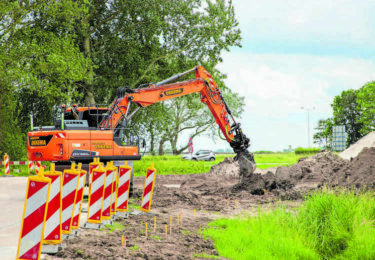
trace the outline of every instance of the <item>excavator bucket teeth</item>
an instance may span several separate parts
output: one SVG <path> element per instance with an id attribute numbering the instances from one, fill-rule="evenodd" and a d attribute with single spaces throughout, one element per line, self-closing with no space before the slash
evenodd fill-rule
<path id="1" fill-rule="evenodd" d="M 245 153 L 240 155 L 239 156 L 238 161 L 240 168 L 240 176 L 243 178 L 251 177 L 256 169 L 256 164 L 253 158 L 252 154 Z"/>

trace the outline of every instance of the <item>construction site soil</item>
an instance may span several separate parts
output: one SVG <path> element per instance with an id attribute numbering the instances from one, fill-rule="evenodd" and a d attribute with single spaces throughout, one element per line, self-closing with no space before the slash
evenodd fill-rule
<path id="1" fill-rule="evenodd" d="M 109 229 L 98 231 L 81 229 L 79 237 L 66 241 L 68 247 L 54 256 L 44 256 L 48 259 L 62 258 L 67 259 L 79 258 L 94 259 L 187 259 L 200 258 L 204 255 L 219 255 L 211 241 L 204 239 L 199 231 L 206 226 L 208 222 L 221 217 L 229 217 L 235 215 L 256 215 L 258 205 L 263 208 L 272 208 L 279 203 L 284 203 L 289 207 L 296 207 L 304 196 L 310 191 L 324 186 L 333 187 L 346 187 L 366 189 L 375 189 L 375 148 L 365 148 L 351 161 L 345 160 L 330 152 L 321 152 L 309 158 L 303 158 L 296 164 L 289 167 L 280 167 L 265 171 L 258 171 L 250 177 L 242 177 L 241 183 L 238 163 L 229 158 L 211 168 L 210 172 L 203 174 L 179 175 L 157 175 L 152 204 L 152 214 L 130 215 L 128 219 L 118 221 L 124 228 L 110 233 Z M 144 179 L 138 176 L 135 180 L 135 197 L 131 200 L 132 205 L 140 205 Z M 121 236 L 126 236 L 127 242 L 126 246 L 121 245 Z M 148 237 L 145 236 L 145 223 L 149 223 Z M 157 219 L 156 232 L 154 232 L 154 215 Z M 165 238 L 165 225 L 168 225 L 168 234 Z M 170 234 L 170 220 L 172 216 L 172 234 Z M 182 216 L 178 225 L 177 215 Z"/>

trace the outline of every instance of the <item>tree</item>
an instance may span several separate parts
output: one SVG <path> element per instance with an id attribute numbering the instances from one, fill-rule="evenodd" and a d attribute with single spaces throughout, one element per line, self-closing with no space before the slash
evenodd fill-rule
<path id="1" fill-rule="evenodd" d="M 314 143 L 323 143 L 326 147 L 331 142 L 332 136 L 332 127 L 335 125 L 345 125 L 345 130 L 347 134 L 347 147 L 359 140 L 363 135 L 363 125 L 362 118 L 364 109 L 360 105 L 358 97 L 359 95 L 359 91 L 350 89 L 341 92 L 341 94 L 335 97 L 331 106 L 333 110 L 333 117 L 325 120 L 319 120 L 318 125 L 315 129 L 318 130 L 314 136 Z"/>
<path id="2" fill-rule="evenodd" d="M 357 97 L 358 91 L 350 89 L 351 90 L 342 91 L 340 95 L 336 96 L 331 106 L 333 109 L 333 123 L 336 125 L 345 125 L 345 129 L 347 134 L 347 147 L 354 143 L 358 140 L 363 136 L 361 132 L 363 125 L 359 120 L 362 115 L 362 109 L 360 109 L 357 101 Z"/>
<path id="3" fill-rule="evenodd" d="M 315 128 L 314 128 L 317 132 L 315 133 L 313 137 L 315 145 L 316 144 L 318 144 L 323 147 L 327 149 L 330 149 L 332 141 L 332 129 L 333 123 L 331 118 L 325 120 L 323 119 L 322 119 L 318 121 L 318 126 Z"/>
<path id="4" fill-rule="evenodd" d="M 361 116 L 358 121 L 362 124 L 362 127 L 360 131 L 361 135 L 365 135 L 369 133 L 370 132 L 375 131 L 375 83 L 374 81 L 366 84 L 362 87 L 360 88 L 358 92 L 358 96 L 357 100 L 359 109 L 361 112 Z"/>
<path id="5" fill-rule="evenodd" d="M 90 78 L 91 65 L 90 61 L 85 59 L 73 42 L 73 36 L 69 34 L 60 34 L 46 29 L 45 23 L 53 23 L 69 27 L 72 21 L 81 14 L 82 9 L 73 1 L 1 1 L 0 6 L 0 131 L 0 149 L 4 152 L 10 151 L 9 142 L 12 142 L 13 147 L 25 147 L 26 138 L 21 134 L 25 129 L 20 128 L 24 122 L 18 118 L 19 107 L 26 105 L 18 100 L 20 91 L 27 89 L 35 91 L 50 99 L 59 99 L 66 93 L 74 95 L 74 81 Z M 12 154 L 14 160 L 21 159 L 25 154 L 25 149 L 20 149 Z M 29 98 L 27 102 L 34 102 Z"/>
<path id="6" fill-rule="evenodd" d="M 88 105 L 96 102 L 107 103 L 112 101 L 118 87 L 126 86 L 137 87 L 141 84 L 160 80 L 198 64 L 208 64 L 213 68 L 221 59 L 221 52 L 232 46 L 240 46 L 240 32 L 231 1 L 217 0 L 114 0 L 72 0 L 56 1 L 48 0 L 34 1 L 19 0 L 21 1 L 1 1 L 0 6 L 0 79 L 1 92 L 0 103 L 0 129 L 13 129 L 12 135 L 21 135 L 30 121 L 27 114 L 29 109 L 33 109 L 34 114 L 38 114 L 37 124 L 52 124 L 51 105 L 63 102 L 71 103 L 76 102 Z M 160 113 L 162 105 L 156 108 L 155 119 L 162 121 L 164 114 Z M 4 113 L 12 116 L 4 126 Z M 28 92 L 30 96 L 38 98 L 38 102 L 25 98 Z M 159 140 L 161 136 L 155 131 L 154 140 Z M 0 136 L 0 150 L 3 143 L 3 132 Z M 25 142 L 25 138 L 15 138 L 20 141 Z M 150 124 L 148 130 L 154 131 Z M 42 104 L 50 108 L 45 109 Z"/>

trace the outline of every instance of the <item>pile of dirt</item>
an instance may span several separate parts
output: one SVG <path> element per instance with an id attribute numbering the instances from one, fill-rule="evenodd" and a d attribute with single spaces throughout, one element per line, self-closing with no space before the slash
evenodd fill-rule
<path id="1" fill-rule="evenodd" d="M 233 160 L 233 158 L 227 157 L 223 160 L 223 161 L 217 164 L 212 166 L 209 172 L 209 174 L 216 175 L 222 175 L 235 176 L 239 176 L 240 168 L 238 162 Z"/>
<path id="2" fill-rule="evenodd" d="M 340 157 L 344 159 L 350 160 L 355 157 L 361 152 L 363 148 L 368 147 L 375 147 L 375 132 L 372 132 L 363 137 L 355 143 L 353 144 L 347 149 L 341 153 L 340 152 Z"/>
<path id="3" fill-rule="evenodd" d="M 346 166 L 341 168 L 338 173 L 336 177 L 335 182 L 340 186 L 346 185 L 351 187 L 355 186 L 357 188 L 362 188 L 375 189 L 375 147 L 365 148 L 359 153 L 357 157 L 353 158 Z"/>
<path id="4" fill-rule="evenodd" d="M 321 152 L 309 158 L 302 159 L 296 164 L 289 167 L 282 166 L 277 168 L 275 174 L 269 172 L 264 175 L 255 174 L 244 180 L 244 182 L 234 185 L 231 192 L 237 192 L 245 190 L 255 195 L 263 195 L 268 192 L 271 192 L 282 199 L 297 199 L 301 198 L 309 191 L 321 187 L 325 185 L 330 187 L 343 186 L 361 188 L 367 187 L 371 189 L 375 188 L 375 148 L 364 148 L 360 154 L 349 162 L 330 152 Z"/>

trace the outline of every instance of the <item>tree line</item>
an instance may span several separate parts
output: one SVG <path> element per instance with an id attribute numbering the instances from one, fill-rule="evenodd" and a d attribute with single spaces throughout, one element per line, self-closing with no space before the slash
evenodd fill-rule
<path id="1" fill-rule="evenodd" d="M 222 61 L 221 54 L 233 46 L 241 46 L 241 34 L 231 1 L 221 0 L 68 0 L 61 1 L 47 0 L 0 0 L 0 154 L 7 152 L 13 160 L 26 158 L 26 135 L 30 128 L 30 116 L 33 116 L 34 125 L 53 125 L 53 109 L 55 105 L 76 103 L 85 106 L 97 103 L 111 104 L 119 87 L 127 87 L 136 88 L 145 83 L 156 82 L 200 64 L 207 68 L 218 83 L 235 115 L 239 115 L 244 107 L 243 98 L 222 83 L 226 76 L 214 67 Z M 132 119 L 131 127 L 145 134 L 146 139 L 152 153 L 163 154 L 165 145 L 169 145 L 175 155 L 180 153 L 187 147 L 177 147 L 178 139 L 184 131 L 190 131 L 193 137 L 203 133 L 209 134 L 217 131 L 214 120 L 205 106 L 199 102 L 199 96 L 193 95 L 154 105 L 144 109 Z"/>
<path id="2" fill-rule="evenodd" d="M 342 91 L 341 94 L 335 97 L 331 105 L 333 112 L 333 117 L 319 120 L 318 125 L 315 129 L 317 131 L 314 135 L 314 142 L 328 148 L 332 142 L 332 130 L 334 125 L 344 125 L 347 135 L 347 147 L 354 143 L 367 134 L 375 130 L 375 81 L 366 84 L 357 90 L 351 89 Z"/>

